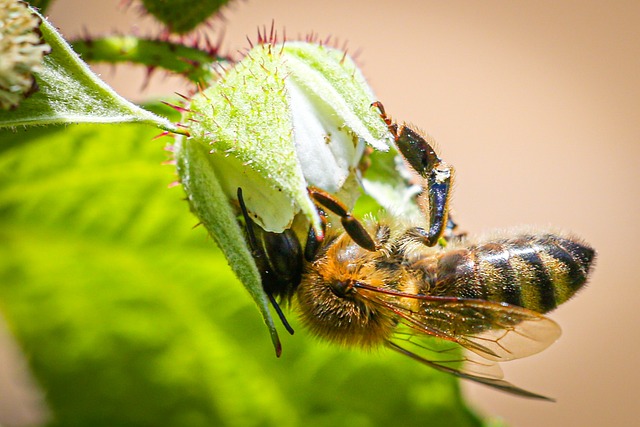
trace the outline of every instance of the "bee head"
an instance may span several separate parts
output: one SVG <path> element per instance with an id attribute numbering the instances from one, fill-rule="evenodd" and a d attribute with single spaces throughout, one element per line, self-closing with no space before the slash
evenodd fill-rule
<path id="1" fill-rule="evenodd" d="M 301 320 L 310 331 L 321 338 L 343 345 L 352 345 L 367 348 L 378 346 L 388 339 L 393 332 L 395 324 L 388 312 L 383 310 L 380 305 L 371 300 L 371 296 L 364 295 L 357 287 L 357 283 L 367 279 L 367 268 L 352 269 L 334 258 L 321 258 L 306 266 L 300 285 L 296 293 L 298 309 Z"/>

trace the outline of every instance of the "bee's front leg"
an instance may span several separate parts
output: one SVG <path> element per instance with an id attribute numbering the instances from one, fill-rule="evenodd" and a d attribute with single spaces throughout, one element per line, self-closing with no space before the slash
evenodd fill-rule
<path id="1" fill-rule="evenodd" d="M 308 191 L 311 197 L 319 204 L 328 210 L 334 213 L 340 217 L 342 225 L 346 233 L 350 236 L 353 241 L 361 247 L 372 252 L 378 250 L 378 246 L 374 240 L 358 219 L 352 216 L 345 205 L 330 194 L 320 189 L 310 187 Z"/>

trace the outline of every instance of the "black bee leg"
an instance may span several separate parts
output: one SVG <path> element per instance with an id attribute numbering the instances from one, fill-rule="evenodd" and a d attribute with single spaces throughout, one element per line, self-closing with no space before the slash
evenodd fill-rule
<path id="1" fill-rule="evenodd" d="M 257 266 L 261 274 L 263 288 L 283 325 L 291 335 L 294 331 L 286 318 L 276 298 L 286 299 L 290 298 L 301 280 L 302 264 L 302 251 L 300 243 L 293 231 L 287 229 L 282 233 L 267 232 L 256 226 L 248 213 L 242 194 L 242 189 L 238 188 L 237 195 L 241 211 L 246 225 L 247 239 Z"/>
<path id="2" fill-rule="evenodd" d="M 386 114 L 384 108 L 380 102 L 374 102 L 372 106 L 378 108 L 383 119 L 394 137 L 397 148 L 408 164 L 419 175 L 423 190 L 418 196 L 418 204 L 429 220 L 429 228 L 425 230 L 423 242 L 428 246 L 434 246 L 443 234 L 447 225 L 449 203 L 453 177 L 453 168 L 439 158 L 432 146 L 433 141 L 430 141 L 408 126 L 393 123 Z"/>
<path id="3" fill-rule="evenodd" d="M 387 115 L 384 106 L 379 101 L 375 101 L 370 106 L 378 109 L 381 117 L 387 126 L 395 139 L 398 134 L 398 125 L 394 123 Z"/>
<path id="4" fill-rule="evenodd" d="M 466 237 L 467 233 L 463 232 L 457 231 L 458 225 L 452 218 L 450 214 L 447 220 L 447 224 L 446 229 L 443 236 L 447 242 L 455 241 L 459 241 Z"/>
<path id="5" fill-rule="evenodd" d="M 238 187 L 237 192 L 237 196 L 240 207 L 245 223 L 249 245 L 254 256 L 254 258 L 263 258 L 263 254 L 258 245 L 256 236 L 253 228 L 254 224 L 253 220 L 250 217 L 247 210 L 244 202 L 242 189 Z"/>
<path id="6" fill-rule="evenodd" d="M 271 293 L 266 293 L 269 300 L 277 314 L 281 322 L 287 331 L 290 335 L 294 335 L 295 332 L 285 315 L 273 294 Z"/>
<path id="7" fill-rule="evenodd" d="M 308 233 L 304 251 L 304 257 L 306 261 L 311 262 L 314 260 L 320 248 L 323 239 L 318 236 L 313 228 L 310 225 Z M 321 209 L 317 208 L 318 213 L 320 217 L 323 234 L 323 236 L 326 235 L 327 220 L 327 216 L 325 212 Z"/>
<path id="8" fill-rule="evenodd" d="M 357 244 L 363 248 L 373 252 L 379 248 L 373 239 L 366 230 L 360 221 L 351 215 L 347 210 L 346 206 L 331 195 L 321 190 L 314 188 L 309 188 L 308 191 L 311 197 L 318 203 L 327 209 L 340 217 L 342 226 L 347 233 L 353 240 Z"/>

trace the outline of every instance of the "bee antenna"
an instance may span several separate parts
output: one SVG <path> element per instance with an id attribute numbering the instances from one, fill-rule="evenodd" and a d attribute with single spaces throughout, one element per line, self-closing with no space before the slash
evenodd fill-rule
<path id="1" fill-rule="evenodd" d="M 286 330 L 292 335 L 294 334 L 294 331 L 281 309 L 275 298 L 271 293 L 267 293 L 269 299 L 280 319 Z"/>
<path id="2" fill-rule="evenodd" d="M 237 193 L 237 197 L 246 225 L 247 233 L 250 247 L 255 256 L 258 256 L 259 252 L 259 247 L 257 243 L 257 239 L 253 227 L 253 221 L 250 217 L 243 198 L 242 189 L 238 186 Z M 267 291 L 266 293 L 279 318 L 287 331 L 292 335 L 294 334 L 294 330 L 289 323 L 272 293 Z"/>

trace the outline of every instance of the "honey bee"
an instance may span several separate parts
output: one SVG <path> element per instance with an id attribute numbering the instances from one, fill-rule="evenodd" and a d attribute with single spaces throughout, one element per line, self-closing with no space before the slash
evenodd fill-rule
<path id="1" fill-rule="evenodd" d="M 321 240 L 310 230 L 303 250 L 299 237 L 291 230 L 280 233 L 266 232 L 252 222 L 242 199 L 242 190 L 238 188 L 238 197 L 253 255 L 261 272 L 264 289 L 288 332 L 294 333 L 277 302 L 293 302 L 303 324 L 313 335 L 338 344 L 368 349 L 384 346 L 439 370 L 521 396 L 550 400 L 546 397 L 520 388 L 504 380 L 497 363 L 529 356 L 545 349 L 560 336 L 560 328 L 554 321 L 543 315 L 569 299 L 586 283 L 596 252 L 581 240 L 568 234 L 534 231 L 515 232 L 474 240 L 455 233 L 455 226 L 447 215 L 453 169 L 438 157 L 427 139 L 405 125 L 396 125 L 387 117 L 381 104 L 375 103 L 394 137 L 399 151 L 424 187 L 418 199 L 429 223 L 425 227 L 389 217 L 361 222 L 352 216 L 341 202 L 319 189 L 308 189 L 323 219 L 327 219 L 326 210 L 339 216 L 342 227 L 327 226 Z M 459 349 L 467 350 L 462 357 Z"/>

